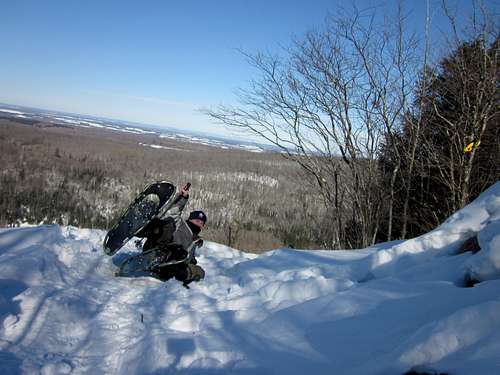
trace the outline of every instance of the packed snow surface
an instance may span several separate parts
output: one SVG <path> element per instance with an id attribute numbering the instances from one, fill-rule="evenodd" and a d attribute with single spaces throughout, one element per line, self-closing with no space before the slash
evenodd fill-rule
<path id="1" fill-rule="evenodd" d="M 387 243 L 356 251 L 303 251 L 280 249 L 257 256 L 209 242 L 199 251 L 198 262 L 206 271 L 206 279 L 187 290 L 174 280 L 164 283 L 152 278 L 119 278 L 114 276 L 117 264 L 137 250 L 130 243 L 112 258 L 104 255 L 101 247 L 105 232 L 69 227 L 47 226 L 0 230 L 0 374 L 377 374 L 402 374 L 412 369 L 431 373 L 500 375 L 500 183 L 496 183 L 471 204 L 455 214 L 432 232 L 411 240 Z M 476 235 L 481 249 L 478 253 L 457 251 L 464 241 Z M 466 278 L 478 281 L 473 287 L 464 288 Z"/>

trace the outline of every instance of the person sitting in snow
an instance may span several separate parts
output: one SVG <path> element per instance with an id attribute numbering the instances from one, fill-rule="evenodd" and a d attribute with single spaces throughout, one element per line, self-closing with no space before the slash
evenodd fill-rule
<path id="1" fill-rule="evenodd" d="M 188 284 L 194 281 L 199 281 L 204 278 L 205 274 L 204 270 L 198 265 L 195 256 L 195 249 L 202 246 L 202 241 L 199 235 L 207 220 L 206 214 L 202 211 L 192 211 L 186 221 L 182 219 L 181 214 L 188 201 L 189 195 L 188 190 L 189 184 L 182 188 L 174 199 L 174 204 L 167 212 L 164 218 L 155 218 L 142 230 L 135 236 L 147 239 L 143 247 L 143 252 L 155 247 L 161 250 L 161 263 L 180 261 L 179 263 L 167 265 L 153 269 L 154 275 L 164 282 L 174 277 L 178 280 L 183 282 L 183 285 L 188 288 Z"/>

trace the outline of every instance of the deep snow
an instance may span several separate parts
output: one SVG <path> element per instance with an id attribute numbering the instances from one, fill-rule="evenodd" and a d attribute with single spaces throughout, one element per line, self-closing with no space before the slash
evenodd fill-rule
<path id="1" fill-rule="evenodd" d="M 280 249 L 257 256 L 209 242 L 198 252 L 198 262 L 206 269 L 206 279 L 187 290 L 175 281 L 161 282 L 151 278 L 118 278 L 113 276 L 117 264 L 136 249 L 130 243 L 113 258 L 105 256 L 100 248 L 105 232 L 68 227 L 45 226 L 0 230 L 0 374 L 227 374 L 352 374 L 402 374 L 411 369 L 459 374 L 500 375 L 500 186 L 499 182 L 432 232 L 408 241 L 387 243 L 356 251 L 303 251 Z M 457 254 L 461 243 L 476 234 L 482 251 Z M 470 288 L 463 288 L 466 276 L 481 282 Z"/>

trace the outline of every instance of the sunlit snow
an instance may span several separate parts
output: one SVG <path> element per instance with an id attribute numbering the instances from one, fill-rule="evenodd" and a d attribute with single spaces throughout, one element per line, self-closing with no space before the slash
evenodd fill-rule
<path id="1" fill-rule="evenodd" d="M 458 375 L 474 374 L 491 375 L 500 373 L 500 184 L 497 183 L 471 204 L 451 217 L 432 232 L 411 240 L 387 243 L 356 251 L 304 251 L 281 249 L 256 256 L 207 241 L 199 251 L 198 262 L 206 271 L 206 279 L 187 290 L 174 280 L 164 283 L 152 278 L 119 278 L 114 276 L 117 264 L 136 250 L 131 242 L 112 258 L 104 255 L 101 247 L 104 231 L 51 226 L 4 229 L 0 231 L 0 374 L 286 374 L 401 374 L 412 369 Z M 459 245 L 476 234 L 481 248 L 479 252 L 458 254 Z M 471 288 L 464 288 L 466 276 L 480 282 Z"/>
<path id="2" fill-rule="evenodd" d="M 8 113 L 21 115 L 25 113 L 24 112 L 13 110 L 0 108 L 0 112 L 3 112 Z"/>

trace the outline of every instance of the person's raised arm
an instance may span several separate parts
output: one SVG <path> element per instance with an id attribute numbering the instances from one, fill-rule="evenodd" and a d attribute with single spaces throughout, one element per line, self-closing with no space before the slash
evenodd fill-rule
<path id="1" fill-rule="evenodd" d="M 180 188 L 178 193 L 175 198 L 172 207 L 168 209 L 167 214 L 175 219 L 176 221 L 181 218 L 181 214 L 186 205 L 189 198 L 189 189 L 191 185 L 190 183 L 187 183 L 184 187 Z"/>

